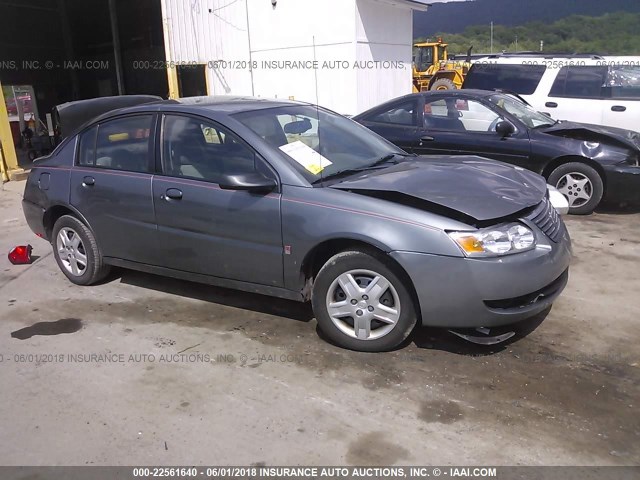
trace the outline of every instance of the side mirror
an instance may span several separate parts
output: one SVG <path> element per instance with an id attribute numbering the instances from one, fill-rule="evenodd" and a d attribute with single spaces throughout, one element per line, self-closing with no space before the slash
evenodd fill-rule
<path id="1" fill-rule="evenodd" d="M 241 190 L 258 193 L 268 193 L 272 191 L 276 188 L 277 184 L 275 180 L 257 172 L 250 172 L 252 173 L 231 174 L 223 175 L 219 183 L 220 189 L 231 190 Z"/>
<path id="2" fill-rule="evenodd" d="M 504 120 L 497 123 L 495 129 L 497 134 L 501 136 L 503 138 L 507 137 L 511 135 L 515 132 L 515 127 L 509 122 Z"/>

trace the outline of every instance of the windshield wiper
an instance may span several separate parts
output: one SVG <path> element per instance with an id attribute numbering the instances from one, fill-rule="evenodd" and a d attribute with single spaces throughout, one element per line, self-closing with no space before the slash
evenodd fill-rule
<path id="1" fill-rule="evenodd" d="M 341 170 L 330 174 L 323 177 L 312 182 L 312 184 L 317 184 L 325 181 L 330 179 L 334 179 L 373 169 L 384 168 L 383 165 L 388 163 L 396 164 L 400 162 L 396 161 L 390 162 L 396 156 L 406 156 L 400 153 L 391 153 L 382 157 L 370 164 L 362 167 Z M 409 157 L 409 154 L 405 155 Z"/>

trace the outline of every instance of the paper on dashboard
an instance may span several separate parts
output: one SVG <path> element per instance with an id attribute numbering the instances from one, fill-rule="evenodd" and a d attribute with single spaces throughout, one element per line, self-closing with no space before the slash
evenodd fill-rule
<path id="1" fill-rule="evenodd" d="M 333 164 L 332 162 L 299 140 L 288 144 L 284 145 L 279 148 L 307 170 L 315 175 L 319 174 L 325 168 Z"/>

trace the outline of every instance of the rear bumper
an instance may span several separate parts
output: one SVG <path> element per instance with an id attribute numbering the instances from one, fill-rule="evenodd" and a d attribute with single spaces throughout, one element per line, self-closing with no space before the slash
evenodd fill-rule
<path id="1" fill-rule="evenodd" d="M 439 256 L 408 252 L 391 252 L 390 254 L 408 273 L 416 290 L 422 318 L 422 324 L 426 326 L 457 328 L 493 327 L 515 323 L 531 317 L 548 308 L 560 294 L 567 284 L 571 252 L 570 241 L 565 229 L 562 239 L 557 243 L 540 244 L 536 249 L 528 252 L 492 259 L 476 259 Z"/>
<path id="2" fill-rule="evenodd" d="M 635 167 L 628 165 L 613 165 L 604 167 L 606 179 L 606 194 L 605 198 L 608 202 L 621 203 L 640 204 L 640 167 Z"/>
<path id="3" fill-rule="evenodd" d="M 44 238 L 46 238 L 46 234 L 43 222 L 45 212 L 43 208 L 38 205 L 31 202 L 23 199 L 22 202 L 23 211 L 28 225 L 35 234 Z"/>

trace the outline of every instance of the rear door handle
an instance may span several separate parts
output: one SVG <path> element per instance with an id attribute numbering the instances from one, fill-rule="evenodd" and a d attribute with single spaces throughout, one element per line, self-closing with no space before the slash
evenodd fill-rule
<path id="1" fill-rule="evenodd" d="M 166 195 L 165 199 L 172 199 L 177 200 L 182 199 L 183 193 L 181 190 L 175 188 L 171 188 L 166 190 Z"/>
<path id="2" fill-rule="evenodd" d="M 420 138 L 420 142 L 430 142 L 435 140 L 435 138 L 430 136 L 423 136 Z"/>
<path id="3" fill-rule="evenodd" d="M 546 102 L 545 105 L 546 107 L 551 108 L 557 108 L 558 106 L 559 105 L 555 102 Z"/>
<path id="4" fill-rule="evenodd" d="M 91 186 L 95 185 L 95 178 L 90 176 L 85 176 L 83 179 L 83 186 Z"/>
<path id="5" fill-rule="evenodd" d="M 612 106 L 611 109 L 614 112 L 622 112 L 626 111 L 626 107 L 624 106 L 618 105 L 614 105 L 616 106 Z"/>

